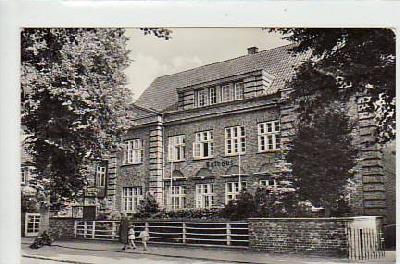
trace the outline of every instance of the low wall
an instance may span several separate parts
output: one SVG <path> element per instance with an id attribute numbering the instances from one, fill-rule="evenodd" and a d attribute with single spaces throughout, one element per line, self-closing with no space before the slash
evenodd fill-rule
<path id="1" fill-rule="evenodd" d="M 64 218 L 66 217 L 60 218 L 53 217 L 49 219 L 49 233 L 53 238 L 57 240 L 59 239 L 63 240 L 64 239 L 71 239 L 75 238 L 74 231 L 75 219 L 71 218 Z"/>
<path id="2" fill-rule="evenodd" d="M 248 220 L 249 226 L 249 246 L 252 250 L 279 253 L 291 253 L 346 257 L 349 255 L 349 240 L 347 228 L 361 228 L 366 226 L 378 229 L 380 225 L 381 217 L 350 217 L 348 218 L 251 218 Z"/>

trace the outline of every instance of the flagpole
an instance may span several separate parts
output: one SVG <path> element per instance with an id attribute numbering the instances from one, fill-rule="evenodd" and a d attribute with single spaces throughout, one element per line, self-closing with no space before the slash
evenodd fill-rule
<path id="1" fill-rule="evenodd" d="M 241 184 L 241 160 L 240 151 L 239 149 L 238 156 L 238 166 L 239 170 L 238 174 L 239 188 L 239 193 L 242 189 Z"/>
<path id="2" fill-rule="evenodd" d="M 169 198 L 170 202 L 170 206 L 171 210 L 173 209 L 172 198 L 172 191 L 173 177 L 172 179 L 173 175 L 173 162 L 171 159 L 171 161 L 170 168 L 171 166 L 170 175 L 170 200 Z"/>

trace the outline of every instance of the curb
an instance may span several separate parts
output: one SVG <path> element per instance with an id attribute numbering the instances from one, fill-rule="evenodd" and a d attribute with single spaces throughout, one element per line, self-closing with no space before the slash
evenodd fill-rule
<path id="1" fill-rule="evenodd" d="M 171 255 L 154 253 L 142 252 L 127 252 L 119 250 L 114 252 L 118 252 L 130 254 L 136 254 L 160 256 L 165 257 L 183 259 L 197 260 L 208 261 L 232 263 L 249 264 L 274 264 L 271 262 L 272 263 L 262 262 L 242 261 L 236 260 L 216 259 L 201 257 L 194 257 L 175 255 Z"/>
<path id="2" fill-rule="evenodd" d="M 21 256 L 25 258 L 39 259 L 42 260 L 50 260 L 58 262 L 66 263 L 79 264 L 94 264 L 96 263 L 88 262 L 82 262 L 78 261 L 64 260 L 55 258 L 40 256 L 34 255 L 30 255 L 22 254 Z"/>
<path id="3" fill-rule="evenodd" d="M 228 263 L 249 264 L 269 264 L 266 262 L 241 261 L 239 260 L 231 260 L 211 258 L 201 257 L 194 257 L 175 255 L 164 254 L 144 252 L 129 252 L 121 250 L 108 250 L 90 249 L 70 247 L 58 245 L 53 245 L 50 247 L 56 247 L 70 249 L 86 251 L 90 251 L 115 252 L 129 254 L 157 256 L 172 258 L 185 259 L 195 260 L 210 261 L 215 261 Z M 63 260 L 37 255 L 32 255 L 22 254 L 22 257 L 29 258 L 48 260 L 50 260 L 67 263 L 82 264 L 96 264 L 96 263 L 67 260 Z M 23 243 L 26 244 L 28 243 Z"/>

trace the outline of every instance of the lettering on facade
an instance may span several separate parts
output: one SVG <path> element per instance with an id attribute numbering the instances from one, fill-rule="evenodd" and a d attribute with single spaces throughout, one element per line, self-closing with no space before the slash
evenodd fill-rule
<path id="1" fill-rule="evenodd" d="M 214 169 L 224 167 L 232 166 L 234 164 L 233 160 L 225 160 L 221 161 L 215 160 L 217 161 L 207 162 L 206 163 L 206 167 L 209 169 Z"/>

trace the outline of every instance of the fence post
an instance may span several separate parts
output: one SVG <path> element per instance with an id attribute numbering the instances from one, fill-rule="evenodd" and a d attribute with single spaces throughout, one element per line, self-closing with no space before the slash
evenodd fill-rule
<path id="1" fill-rule="evenodd" d="M 94 240 L 95 236 L 95 223 L 97 222 L 93 221 L 92 222 L 92 237 Z"/>
<path id="2" fill-rule="evenodd" d="M 227 223 L 226 226 L 226 231 L 227 241 L 227 245 L 230 246 L 231 244 L 231 227 L 230 223 Z"/>
<path id="3" fill-rule="evenodd" d="M 112 228 L 111 226 L 112 230 L 111 235 L 112 235 L 112 239 L 115 239 L 116 233 L 116 227 L 115 222 L 112 222 Z"/>
<path id="4" fill-rule="evenodd" d="M 87 238 L 87 221 L 84 221 L 84 238 Z"/>
<path id="5" fill-rule="evenodd" d="M 184 243 L 185 245 L 186 241 L 186 224 L 184 221 L 182 224 L 182 243 Z"/>

